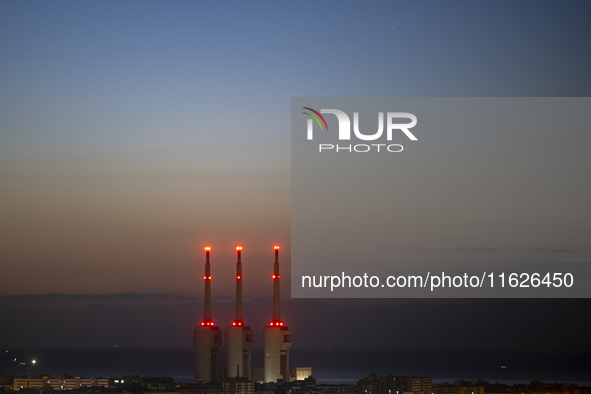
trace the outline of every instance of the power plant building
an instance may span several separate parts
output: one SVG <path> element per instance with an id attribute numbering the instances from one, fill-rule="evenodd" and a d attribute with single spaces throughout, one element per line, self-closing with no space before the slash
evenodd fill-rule
<path id="1" fill-rule="evenodd" d="M 287 382 L 291 381 L 289 365 L 289 352 L 292 342 L 291 330 L 282 322 L 280 314 L 280 274 L 278 257 L 279 247 L 275 245 L 274 249 L 275 253 L 274 272 L 272 277 L 273 281 L 273 315 L 272 320 L 269 325 L 263 331 L 264 361 L 264 382 L 274 382 L 278 381 Z"/>
<path id="2" fill-rule="evenodd" d="M 264 367 L 252 367 L 251 362 L 251 355 L 254 337 L 252 329 L 245 325 L 243 313 L 242 288 L 243 275 L 242 268 L 242 247 L 238 246 L 237 251 L 236 274 L 236 305 L 234 322 L 225 329 L 225 345 L 227 349 L 227 368 L 220 368 L 220 349 L 222 345 L 222 331 L 214 324 L 211 314 L 211 282 L 210 247 L 205 247 L 206 257 L 204 282 L 205 288 L 203 321 L 193 331 L 193 344 L 195 348 L 195 384 L 205 384 L 219 382 L 229 382 L 224 387 L 224 391 L 235 392 L 248 392 L 251 388 L 254 381 L 267 383 L 288 382 L 298 379 L 303 380 L 311 375 L 311 368 L 290 368 L 289 359 L 289 353 L 292 342 L 292 333 L 281 319 L 280 308 L 280 283 L 279 246 L 274 247 L 275 260 L 272 278 L 273 282 L 273 311 L 271 323 L 263 329 Z"/>
<path id="3" fill-rule="evenodd" d="M 205 285 L 204 308 L 204 318 L 200 326 L 196 326 L 193 333 L 193 344 L 196 350 L 195 365 L 195 380 L 208 383 L 220 380 L 220 348 L 222 345 L 222 332 L 214 323 L 211 316 L 211 284 L 210 247 L 205 247 L 206 257 L 205 272 L 204 281 Z"/>
<path id="4" fill-rule="evenodd" d="M 227 348 L 228 378 L 245 378 L 250 379 L 251 373 L 251 350 L 253 343 L 253 332 L 249 327 L 244 325 L 242 299 L 242 278 L 243 280 L 241 257 L 242 247 L 238 246 L 237 251 L 236 278 L 236 305 L 235 318 L 231 326 L 226 329 L 225 339 Z"/>

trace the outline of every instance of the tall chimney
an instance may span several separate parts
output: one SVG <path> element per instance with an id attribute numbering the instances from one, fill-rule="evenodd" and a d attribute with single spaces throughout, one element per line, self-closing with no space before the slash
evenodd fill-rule
<path id="1" fill-rule="evenodd" d="M 264 381 L 276 383 L 279 379 L 284 382 L 289 382 L 292 380 L 289 370 L 289 350 L 292 344 L 292 337 L 291 332 L 287 326 L 281 321 L 280 310 L 280 277 L 278 256 L 279 250 L 279 246 L 274 246 L 275 256 L 273 280 L 274 281 L 273 298 L 273 318 L 269 325 L 263 329 L 264 365 Z"/>
<path id="2" fill-rule="evenodd" d="M 251 350 L 253 343 L 253 332 L 250 327 L 244 326 L 243 313 L 242 288 L 242 272 L 241 253 L 243 248 L 237 245 L 236 284 L 236 308 L 235 319 L 232 323 L 232 325 L 227 327 L 226 332 L 226 336 L 228 375 L 229 378 L 240 378 L 245 377 L 250 379 L 251 369 Z"/>
<path id="3" fill-rule="evenodd" d="M 208 323 L 212 322 L 211 313 L 211 277 L 210 254 L 210 246 L 205 248 L 206 255 L 205 274 L 204 279 L 205 283 L 204 308 L 204 317 L 203 322 L 206 323 L 201 325 L 214 325 Z"/>
<path id="4" fill-rule="evenodd" d="M 273 279 L 274 281 L 273 304 L 273 319 L 272 317 L 273 322 L 281 322 L 280 309 L 280 278 L 278 256 L 279 250 L 279 246 L 275 246 L 274 249 L 275 254 L 274 271 Z"/>
<path id="5" fill-rule="evenodd" d="M 236 277 L 236 302 L 235 323 L 241 326 L 243 322 L 243 313 L 242 290 L 242 272 L 241 255 L 242 247 L 240 246 L 236 248 L 237 250 L 237 254 Z"/>
<path id="6" fill-rule="evenodd" d="M 200 325 L 196 326 L 193 332 L 193 345 L 195 348 L 195 379 L 201 381 L 207 382 L 218 381 L 220 377 L 220 370 L 219 366 L 220 356 L 220 348 L 222 345 L 222 333 L 212 320 L 211 313 L 211 269 L 209 260 L 211 248 L 208 246 L 204 248 L 206 253 L 206 259 L 204 281 L 205 286 L 204 309 L 204 318 Z"/>

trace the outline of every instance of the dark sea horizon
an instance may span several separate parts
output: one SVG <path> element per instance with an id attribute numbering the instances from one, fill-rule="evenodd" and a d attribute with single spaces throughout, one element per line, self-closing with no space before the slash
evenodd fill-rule
<path id="1" fill-rule="evenodd" d="M 568 382 L 583 386 L 591 386 L 591 351 L 533 350 L 471 350 L 377 349 L 315 349 L 291 348 L 290 353 L 290 367 L 312 367 L 312 374 L 320 384 L 352 383 L 371 373 L 426 376 L 432 377 L 434 383 L 452 382 L 459 379 L 474 380 L 481 378 L 492 383 L 496 382 L 509 384 L 528 383 L 536 379 L 545 382 Z M 20 349 L 2 348 L 0 355 L 0 373 L 24 375 L 61 375 L 68 373 L 73 376 L 85 376 L 120 377 L 125 375 L 158 376 L 163 375 L 172 377 L 178 382 L 192 382 L 194 378 L 194 348 L 174 349 L 118 348 L 64 349 Z M 252 366 L 263 366 L 263 348 L 253 348 Z M 225 349 L 222 349 L 222 363 L 225 363 Z"/>

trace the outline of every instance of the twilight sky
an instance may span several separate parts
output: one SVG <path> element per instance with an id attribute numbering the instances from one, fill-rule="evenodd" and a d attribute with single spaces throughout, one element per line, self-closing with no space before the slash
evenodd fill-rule
<path id="1" fill-rule="evenodd" d="M 288 290 L 290 219 L 290 98 L 299 96 L 589 96 L 591 92 L 589 2 L 530 1 L 472 2 L 227 2 L 221 3 L 177 1 L 76 2 L 4 1 L 0 5 L 0 267 L 4 279 L 0 294 L 162 292 L 196 294 L 202 288 L 194 282 L 202 273 L 202 246 L 211 245 L 215 276 L 221 274 L 213 293 L 224 296 L 233 293 L 233 281 L 234 245 L 244 245 L 245 294 L 269 295 L 273 244 L 283 245 L 284 291 Z"/>

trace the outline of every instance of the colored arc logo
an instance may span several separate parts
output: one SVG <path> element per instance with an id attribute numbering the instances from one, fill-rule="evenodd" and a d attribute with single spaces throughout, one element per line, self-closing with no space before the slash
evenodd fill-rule
<path id="1" fill-rule="evenodd" d="M 326 122 L 323 116 L 317 111 L 311 108 L 307 107 L 301 107 L 303 108 L 311 111 L 317 115 L 321 118 L 326 128 L 328 132 L 328 127 Z M 306 112 L 302 112 L 305 114 L 310 116 L 314 119 L 315 119 L 321 128 L 322 129 L 323 129 L 322 124 L 321 124 L 319 119 L 314 115 L 310 113 Z"/>

